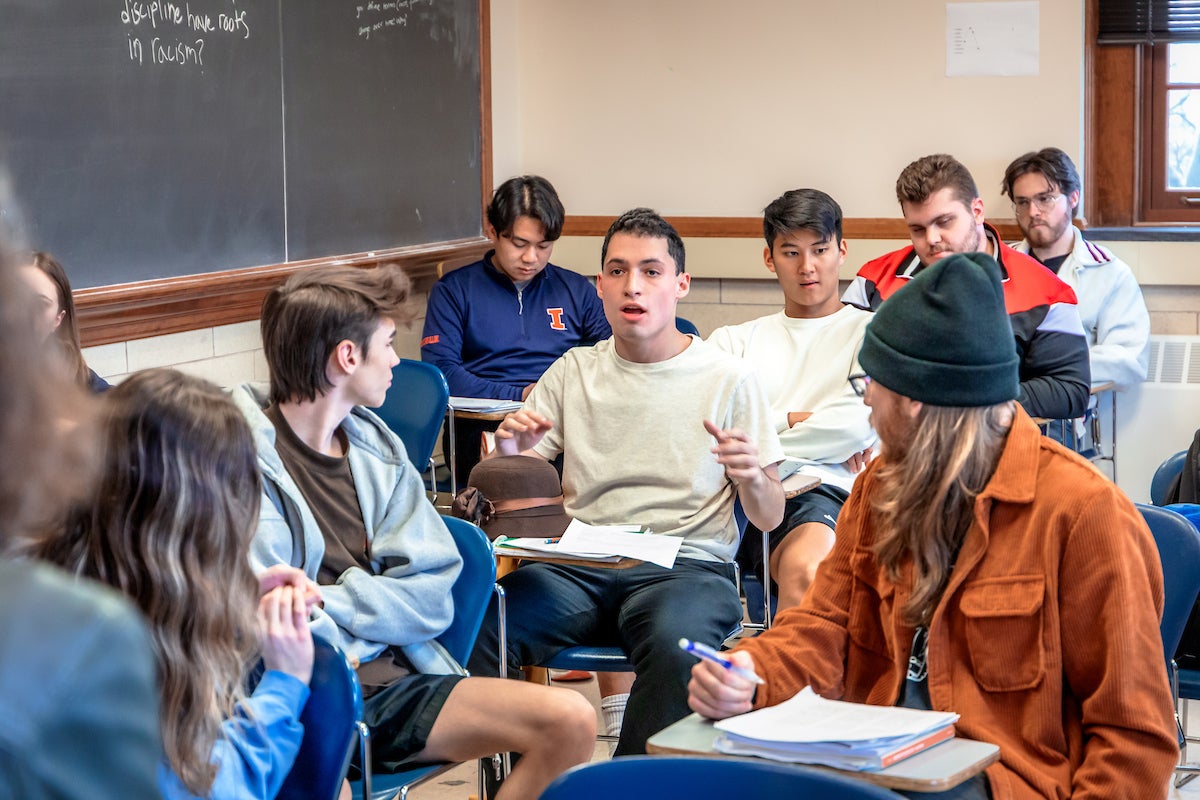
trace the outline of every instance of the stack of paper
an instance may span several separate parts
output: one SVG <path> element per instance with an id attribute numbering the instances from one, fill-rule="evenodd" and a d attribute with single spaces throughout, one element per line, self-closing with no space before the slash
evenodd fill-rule
<path id="1" fill-rule="evenodd" d="M 682 542 L 681 537 L 656 535 L 641 527 L 633 525 L 592 526 L 573 519 L 560 538 L 496 538 L 494 545 L 497 553 L 518 556 L 525 555 L 543 558 L 560 558 L 588 560 L 602 562 L 615 562 L 624 557 L 651 562 L 667 568 L 672 567 Z"/>
<path id="2" fill-rule="evenodd" d="M 560 549 L 560 538 L 512 537 L 499 536 L 493 542 L 494 552 L 498 555 L 544 559 L 562 559 L 594 561 L 601 563 L 615 563 L 620 561 L 622 556 L 613 554 L 599 555 L 568 552 Z"/>
<path id="3" fill-rule="evenodd" d="M 872 770 L 884 768 L 953 737 L 958 714 L 825 700 L 806 688 L 793 698 L 778 705 L 719 721 L 714 726 L 723 732 L 715 742 L 716 749 L 723 753 L 757 756 L 780 761 L 821 764 L 847 770 Z"/>
<path id="4" fill-rule="evenodd" d="M 512 412 L 520 409 L 523 405 L 521 401 L 514 401 L 499 399 L 466 397 L 460 396 L 451 396 L 448 403 L 451 409 L 459 411 L 466 411 L 484 413 Z"/>

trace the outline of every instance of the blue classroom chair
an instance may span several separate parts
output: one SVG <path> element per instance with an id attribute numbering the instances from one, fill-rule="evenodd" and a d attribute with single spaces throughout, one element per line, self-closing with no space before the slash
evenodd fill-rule
<path id="1" fill-rule="evenodd" d="M 449 628 L 437 639 L 458 663 L 465 664 L 473 647 L 493 590 L 502 591 L 495 583 L 495 562 L 490 542 L 481 529 L 462 519 L 442 516 L 463 557 L 463 568 L 451 590 L 454 603 L 454 618 Z M 371 774 L 369 751 L 369 731 L 361 724 L 360 739 L 363 780 L 352 785 L 354 800 L 387 800 L 394 797 L 403 800 L 412 788 L 456 766 L 452 763 L 423 765 L 394 774 Z M 482 760 L 479 774 L 479 798 L 486 795 L 483 770 L 490 761 Z"/>
<path id="2" fill-rule="evenodd" d="M 738 797 L 748 792 L 757 798 L 802 798 L 806 800 L 899 800 L 900 795 L 861 780 L 807 767 L 756 760 L 715 757 L 655 756 L 631 756 L 575 767 L 555 779 L 540 796 L 540 800 L 609 800 L 621 797 L 689 798 L 693 799 Z"/>
<path id="3" fill-rule="evenodd" d="M 1166 504 L 1166 496 L 1176 478 L 1182 474 L 1186 457 L 1187 451 L 1183 450 L 1176 453 L 1164 460 L 1156 470 L 1152 478 L 1150 491 L 1151 501 L 1155 506 L 1162 506 Z"/>
<path id="4" fill-rule="evenodd" d="M 354 670 L 340 649 L 319 637 L 314 637 L 314 659 L 309 698 L 299 718 L 305 732 L 294 765 L 277 795 L 277 800 L 337 800 L 351 759 L 354 742 L 359 737 L 363 711 L 361 690 Z"/>
<path id="5" fill-rule="evenodd" d="M 1151 505 L 1136 504 L 1150 529 L 1159 552 L 1163 575 L 1164 604 L 1160 628 L 1165 660 L 1176 708 L 1176 718 L 1181 748 L 1181 761 L 1176 773 L 1190 773 L 1194 776 L 1200 768 L 1184 766 L 1186 741 L 1184 735 L 1180 706 L 1181 698 L 1187 698 L 1181 673 L 1173 658 L 1200 590 L 1200 532 L 1187 518 L 1172 510 Z M 1196 681 L 1190 675 L 1187 680 L 1189 690 Z"/>
<path id="6" fill-rule="evenodd" d="M 392 371 L 393 379 L 384 404 L 374 411 L 402 441 L 409 458 L 419 472 L 428 472 L 430 492 L 436 496 L 435 466 L 432 458 L 448 405 L 450 396 L 447 383 L 441 371 L 434 365 L 409 359 L 401 359 Z"/>

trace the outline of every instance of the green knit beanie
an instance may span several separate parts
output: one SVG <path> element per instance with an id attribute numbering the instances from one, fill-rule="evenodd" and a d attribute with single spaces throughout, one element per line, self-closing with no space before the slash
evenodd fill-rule
<path id="1" fill-rule="evenodd" d="M 993 405 L 1016 399 L 1019 391 L 1018 356 L 1006 308 L 999 267 L 994 259 L 985 253 L 947 255 L 922 271 L 883 303 L 866 329 L 859 360 L 865 373 L 893 392 L 924 403 L 939 406 L 974 407 Z"/>

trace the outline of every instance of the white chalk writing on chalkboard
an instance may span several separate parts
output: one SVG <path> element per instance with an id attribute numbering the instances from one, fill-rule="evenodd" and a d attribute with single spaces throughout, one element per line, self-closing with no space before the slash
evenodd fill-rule
<path id="1" fill-rule="evenodd" d="M 432 5 L 434 0 L 368 0 L 368 2 L 355 5 L 358 36 L 369 40 L 371 35 L 389 28 L 408 27 L 409 14 L 397 12 L 412 10 L 423 4 Z"/>
<path id="2" fill-rule="evenodd" d="M 180 3 L 169 0 L 121 0 L 120 20 L 126 27 L 127 47 L 130 61 L 137 64 L 192 66 L 203 67 L 207 36 L 213 35 L 242 40 L 250 38 L 251 28 L 246 9 L 238 8 L 228 0 L 211 4 L 206 9 L 203 2 L 197 2 L 194 9 L 191 0 Z M 203 35 L 195 38 L 170 35 L 171 28 L 180 29 Z M 141 35 L 142 26 L 149 27 L 146 36 Z"/>

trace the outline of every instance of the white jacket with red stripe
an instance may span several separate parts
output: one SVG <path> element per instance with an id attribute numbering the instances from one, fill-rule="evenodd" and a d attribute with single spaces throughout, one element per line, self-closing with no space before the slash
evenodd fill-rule
<path id="1" fill-rule="evenodd" d="M 1088 338 L 1092 384 L 1113 382 L 1122 390 L 1143 381 L 1147 374 L 1150 328 L 1149 315 L 1137 280 L 1129 266 L 1101 245 L 1088 241 L 1076 230 L 1072 250 L 1058 271 L 1058 277 L 1074 289 L 1084 330 Z M 1029 253 L 1028 241 L 1023 241 L 1013 246 L 1018 252 Z"/>

